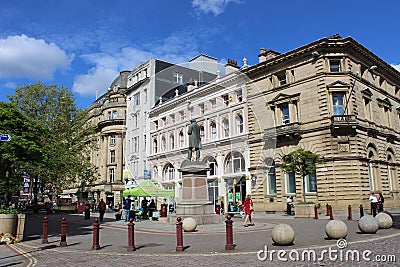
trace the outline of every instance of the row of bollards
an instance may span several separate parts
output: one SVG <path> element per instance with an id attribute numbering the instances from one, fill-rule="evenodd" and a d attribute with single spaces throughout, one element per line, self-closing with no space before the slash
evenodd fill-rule
<path id="1" fill-rule="evenodd" d="M 234 250 L 236 245 L 233 242 L 233 222 L 228 214 L 226 222 L 226 241 L 225 250 Z M 183 240 L 183 226 L 182 218 L 178 216 L 176 226 L 176 234 L 177 242 L 176 251 L 184 251 Z M 128 246 L 127 251 L 135 251 L 136 249 L 134 239 L 134 225 L 132 217 L 128 224 Z M 93 239 L 92 250 L 96 250 L 100 249 L 99 234 L 99 220 L 96 218 L 93 225 Z M 61 236 L 60 247 L 67 246 L 66 233 L 67 235 L 67 220 L 63 216 L 61 224 Z M 48 244 L 48 218 L 44 216 L 43 220 L 42 231 L 42 244 Z"/>

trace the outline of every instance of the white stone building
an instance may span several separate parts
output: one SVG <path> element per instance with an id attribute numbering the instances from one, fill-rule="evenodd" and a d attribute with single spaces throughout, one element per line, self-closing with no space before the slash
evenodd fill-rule
<path id="1" fill-rule="evenodd" d="M 219 77 L 207 84 L 200 86 L 189 84 L 183 91 L 174 88 L 171 90 L 174 94 L 167 92 L 170 98 L 158 103 L 150 112 L 149 116 L 150 124 L 150 152 L 149 157 L 154 179 L 168 189 L 175 189 L 175 196 L 179 198 L 181 186 L 181 173 L 178 171 L 183 162 L 187 160 L 188 154 L 188 140 L 187 129 L 190 123 L 190 119 L 195 119 L 201 128 L 202 144 L 200 160 L 208 163 L 211 169 L 208 175 L 209 199 L 216 204 L 220 204 L 221 200 L 224 201 L 226 211 L 229 206 L 233 207 L 236 202 L 243 202 L 246 194 L 251 192 L 251 182 L 249 170 L 249 161 L 246 87 L 247 79 L 240 71 L 235 61 L 229 60 L 226 69 L 227 76 Z"/>

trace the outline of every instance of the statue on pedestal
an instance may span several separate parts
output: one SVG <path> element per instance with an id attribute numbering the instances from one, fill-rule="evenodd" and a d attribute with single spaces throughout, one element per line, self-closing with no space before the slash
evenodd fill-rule
<path id="1" fill-rule="evenodd" d="M 191 161 L 192 159 L 192 150 L 195 149 L 195 161 L 199 161 L 200 155 L 200 146 L 201 142 L 200 131 L 200 127 L 197 123 L 195 119 L 191 119 L 190 121 L 191 123 L 188 130 L 189 139 L 189 143 L 188 160 Z"/>

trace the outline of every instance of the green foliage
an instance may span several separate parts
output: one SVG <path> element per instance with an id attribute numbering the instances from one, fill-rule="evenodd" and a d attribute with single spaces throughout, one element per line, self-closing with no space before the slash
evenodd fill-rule
<path id="1" fill-rule="evenodd" d="M 21 184 L 22 170 L 26 167 L 28 162 L 34 162 L 39 165 L 43 160 L 43 145 L 37 136 L 48 136 L 48 130 L 32 120 L 17 110 L 15 106 L 9 103 L 0 102 L 0 132 L 12 135 L 11 136 L 11 140 L 7 142 L 0 142 L 0 194 L 6 199 L 10 198 L 12 192 L 18 192 Z"/>
<path id="2" fill-rule="evenodd" d="M 26 162 L 24 169 L 36 180 L 40 180 L 40 188 L 45 189 L 49 189 L 60 190 L 73 184 L 78 180 L 89 183 L 95 179 L 96 175 L 94 168 L 90 163 L 87 151 L 87 142 L 94 131 L 93 127 L 86 126 L 87 113 L 76 106 L 73 94 L 67 87 L 53 85 L 47 86 L 38 82 L 31 85 L 26 85 L 16 88 L 14 96 L 8 96 L 12 104 L 23 114 L 47 130 L 49 134 L 43 134 L 33 133 L 40 144 L 42 160 L 37 161 L 33 160 Z"/>
<path id="3" fill-rule="evenodd" d="M 17 210 L 12 208 L 10 208 L 8 206 L 8 208 L 4 206 L 0 206 L 0 214 L 18 214 L 22 213 Z"/>
<path id="4" fill-rule="evenodd" d="M 303 177 L 309 174 L 315 173 L 316 169 L 316 164 L 324 162 L 324 158 L 318 155 L 304 149 L 300 148 L 291 152 L 286 156 L 284 158 L 281 167 L 287 172 L 292 172 L 297 174 Z"/>

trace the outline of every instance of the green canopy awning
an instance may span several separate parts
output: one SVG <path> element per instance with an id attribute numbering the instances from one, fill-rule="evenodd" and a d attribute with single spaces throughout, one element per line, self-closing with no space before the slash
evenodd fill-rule
<path id="1" fill-rule="evenodd" d="M 123 197 L 127 197 L 129 195 L 133 197 L 165 197 L 174 196 L 174 190 L 167 190 L 160 187 L 156 185 L 151 181 L 147 180 L 141 184 L 137 187 L 124 190 L 123 193 Z"/>

